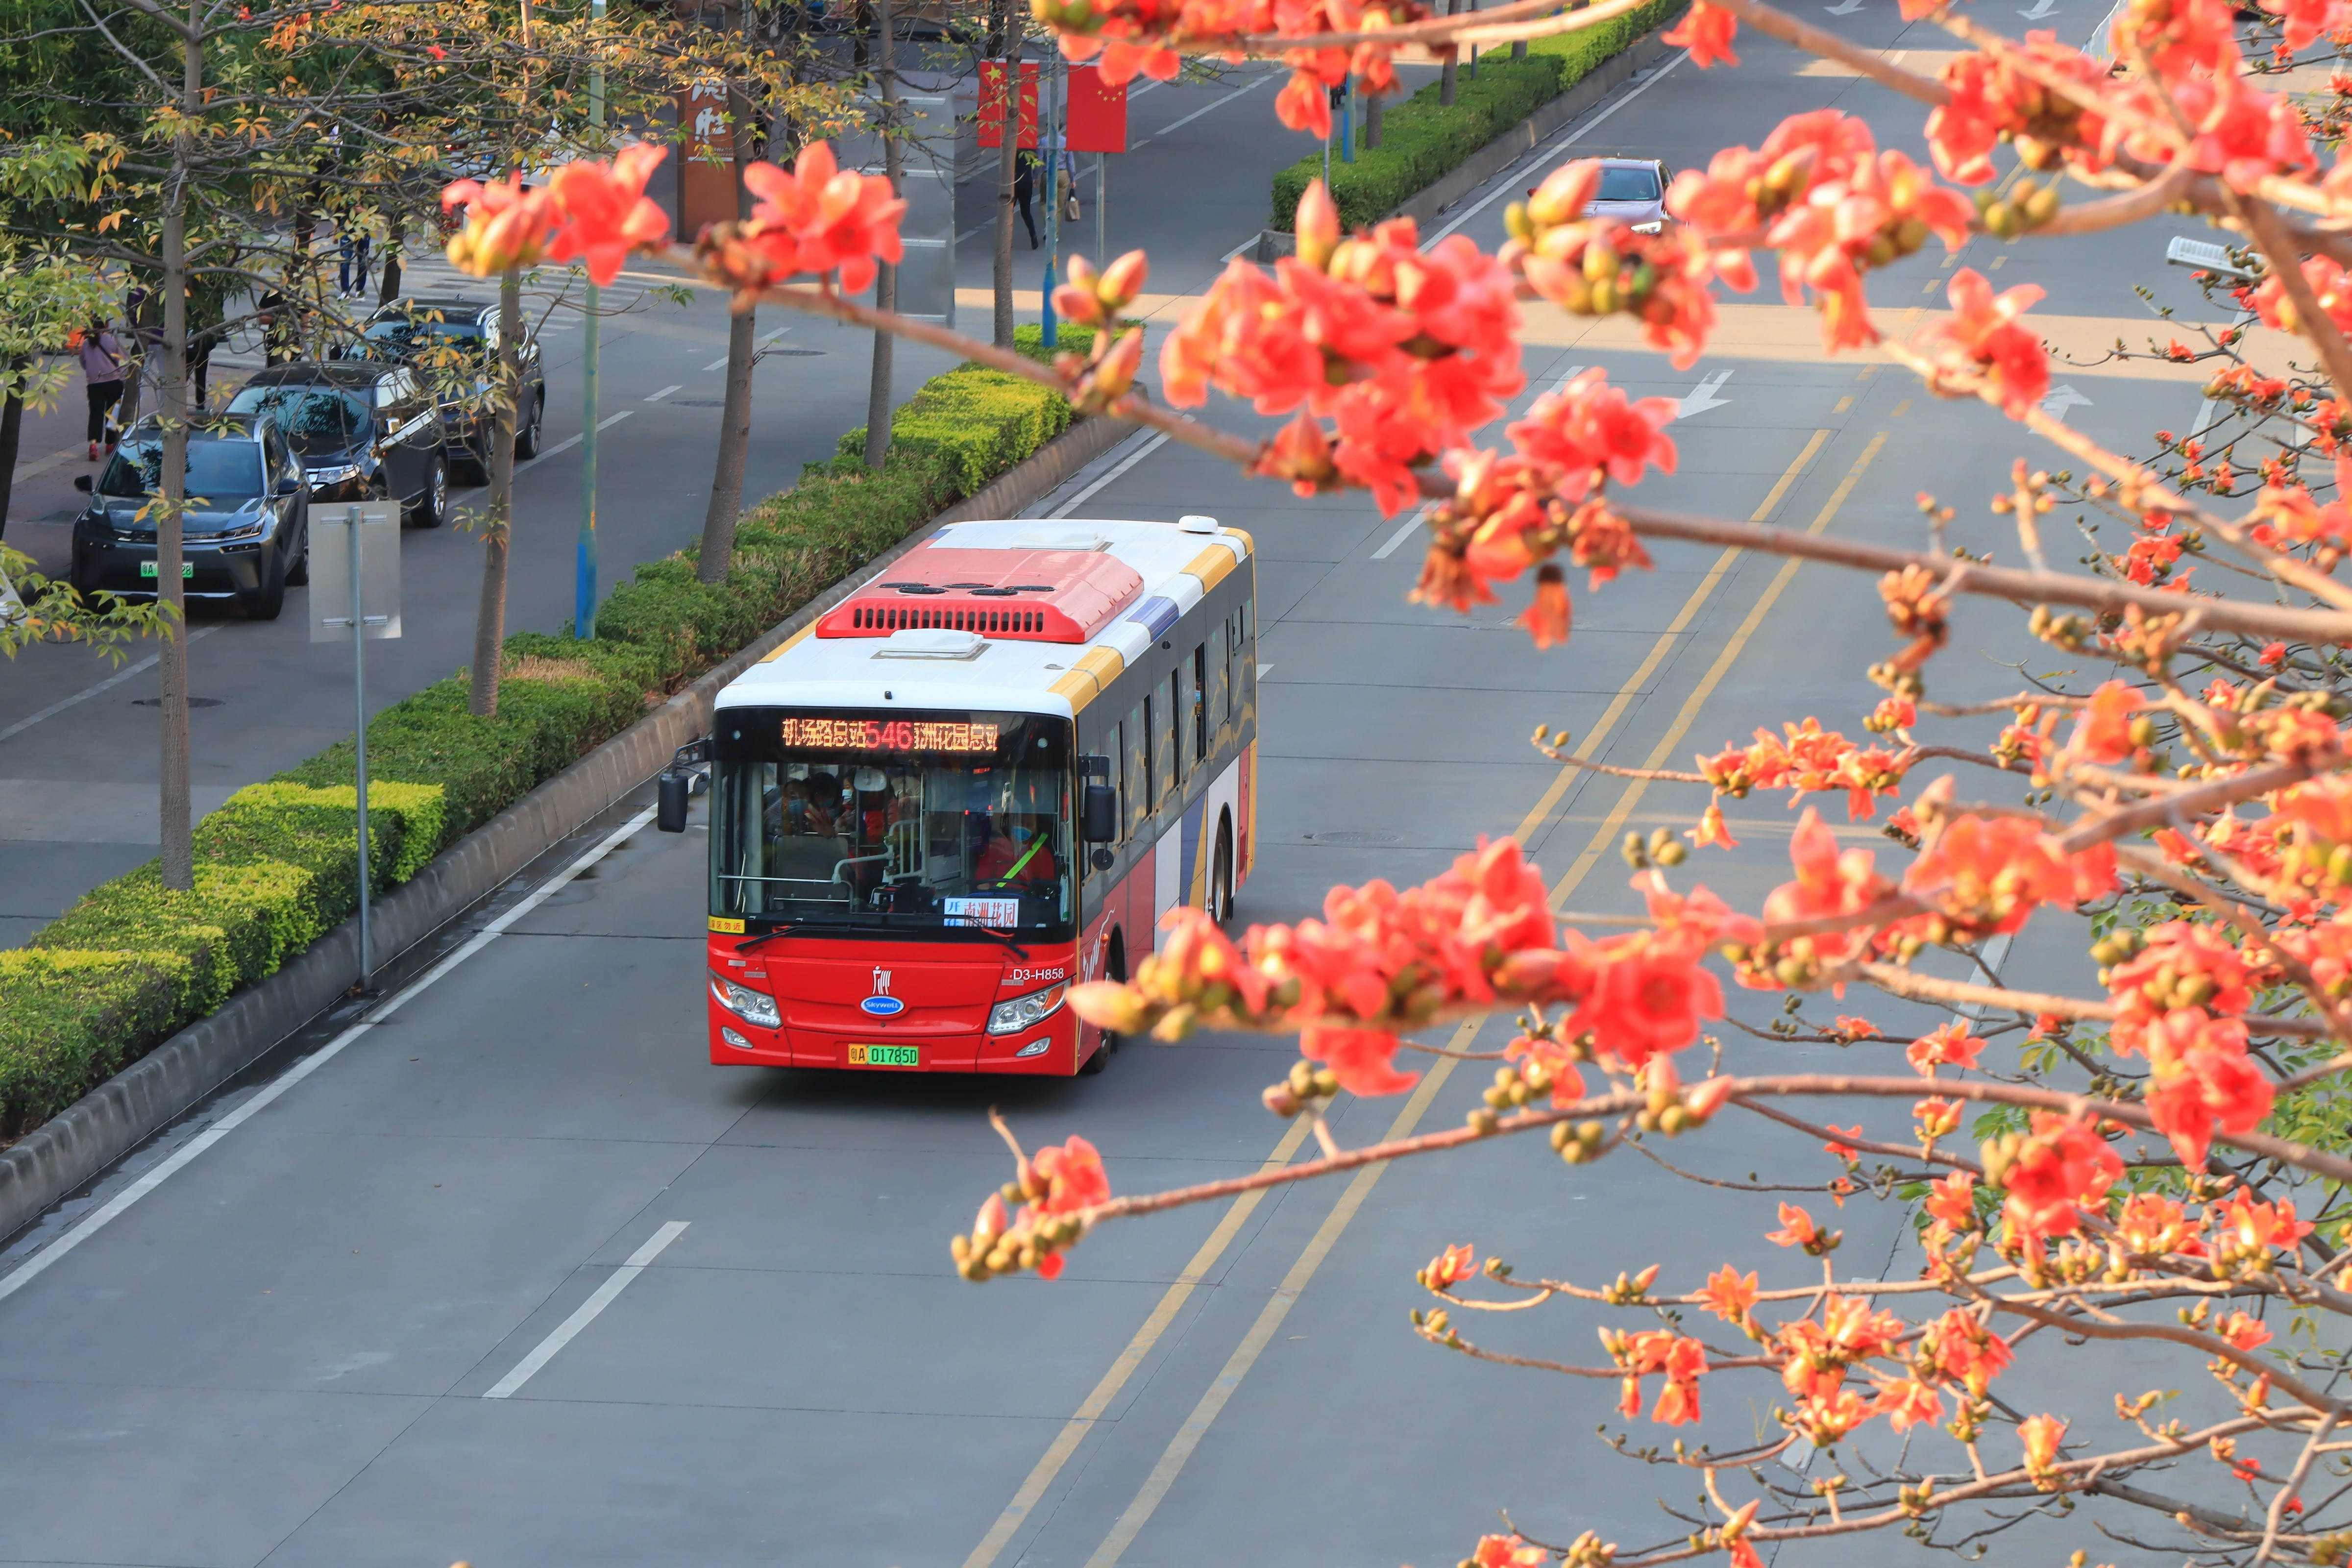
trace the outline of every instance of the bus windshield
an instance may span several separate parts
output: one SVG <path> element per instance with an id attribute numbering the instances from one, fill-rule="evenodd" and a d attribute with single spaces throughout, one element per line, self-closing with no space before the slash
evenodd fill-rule
<path id="1" fill-rule="evenodd" d="M 1076 847 L 1073 839 L 1068 720 L 1010 712 L 850 711 L 764 707 L 721 710 L 714 726 L 711 914 L 949 939 L 971 927 L 1047 940 L 1068 938 L 1073 933 Z"/>

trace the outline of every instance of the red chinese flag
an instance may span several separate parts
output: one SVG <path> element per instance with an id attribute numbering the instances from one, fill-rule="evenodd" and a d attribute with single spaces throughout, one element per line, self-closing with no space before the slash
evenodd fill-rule
<path id="1" fill-rule="evenodd" d="M 1000 148 L 1005 115 L 1003 65 L 1001 61 L 982 61 L 980 69 L 978 145 L 983 148 Z M 1022 62 L 1017 147 L 1035 148 L 1038 144 L 1038 66 L 1036 62 Z"/>
<path id="2" fill-rule="evenodd" d="M 1072 67 L 1067 75 L 1068 100 L 1067 121 L 1071 151 L 1121 153 L 1127 151 L 1129 83 L 1106 86 L 1096 65 Z"/>

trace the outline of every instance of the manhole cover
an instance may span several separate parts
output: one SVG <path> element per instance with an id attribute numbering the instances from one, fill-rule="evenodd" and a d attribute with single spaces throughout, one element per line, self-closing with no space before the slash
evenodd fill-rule
<path id="1" fill-rule="evenodd" d="M 1308 835 L 1305 837 L 1318 843 L 1337 845 L 1382 845 L 1399 842 L 1401 835 L 1393 833 L 1371 830 L 1341 830 Z"/>
<path id="2" fill-rule="evenodd" d="M 187 706 L 192 709 L 205 709 L 223 705 L 225 700 L 198 697 L 192 697 L 187 700 Z M 133 700 L 133 705 L 153 707 L 161 705 L 161 698 Z"/>

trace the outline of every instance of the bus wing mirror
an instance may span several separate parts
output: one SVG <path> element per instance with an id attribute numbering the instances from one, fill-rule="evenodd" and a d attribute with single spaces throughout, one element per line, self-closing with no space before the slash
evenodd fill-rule
<path id="1" fill-rule="evenodd" d="M 1085 839 L 1090 843 L 1110 843 L 1118 838 L 1118 793 L 1108 784 L 1088 783 L 1085 787 L 1083 804 L 1083 827 Z"/>
<path id="2" fill-rule="evenodd" d="M 709 743 L 706 738 L 677 749 L 668 768 L 657 776 L 656 826 L 662 832 L 683 833 L 688 826 L 688 807 L 691 796 L 709 788 L 709 774 L 697 770 L 697 765 L 709 761 Z"/>

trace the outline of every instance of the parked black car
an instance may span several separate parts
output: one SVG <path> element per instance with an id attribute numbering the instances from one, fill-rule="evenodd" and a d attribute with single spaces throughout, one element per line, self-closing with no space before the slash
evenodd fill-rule
<path id="1" fill-rule="evenodd" d="M 268 416 L 207 416 L 189 432 L 183 532 L 183 577 L 189 600 L 237 600 L 255 619 L 274 620 L 279 616 L 287 586 L 308 582 L 308 484 L 287 438 Z M 157 592 L 154 504 L 160 496 L 163 435 L 152 414 L 127 432 L 94 486 L 90 475 L 77 476 L 76 488 L 93 494 L 74 526 L 69 583 L 85 595 L 103 591 L 131 598 Z"/>
<path id="2" fill-rule="evenodd" d="M 412 365 L 439 394 L 451 451 L 462 452 L 473 479 L 486 482 L 492 450 L 494 363 L 499 350 L 497 305 L 454 298 L 404 297 L 373 312 L 362 337 L 348 352 L 352 358 Z M 518 412 L 516 458 L 523 461 L 539 455 L 545 394 L 541 350 L 536 339 L 527 334 L 518 352 L 523 395 Z"/>
<path id="3" fill-rule="evenodd" d="M 360 361 L 303 362 L 265 368 L 237 391 L 226 406 L 231 415 L 267 416 L 285 435 L 304 468 L 313 501 L 397 500 L 404 522 L 422 527 L 437 527 L 446 517 L 450 455 L 445 419 L 413 368 Z"/>

